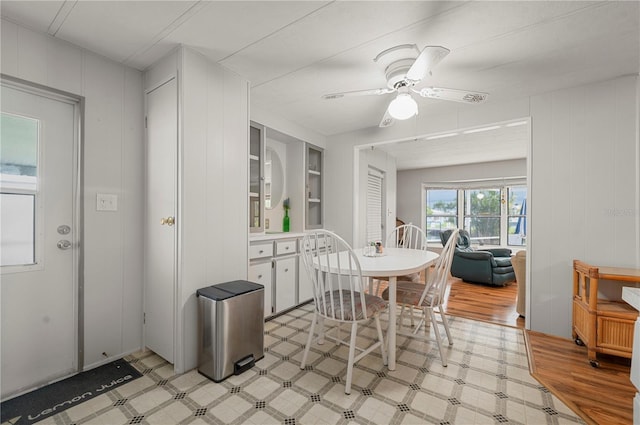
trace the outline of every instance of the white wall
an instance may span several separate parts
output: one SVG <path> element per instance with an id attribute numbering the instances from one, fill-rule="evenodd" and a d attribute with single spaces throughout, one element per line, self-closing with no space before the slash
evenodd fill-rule
<path id="1" fill-rule="evenodd" d="M 527 176 L 526 159 L 519 160 L 499 161 L 487 163 L 470 164 L 453 166 L 399 171 L 397 177 L 397 203 L 398 217 L 407 223 L 421 224 L 422 195 L 422 184 L 427 183 L 470 180 L 496 179 Z"/>
<path id="2" fill-rule="evenodd" d="M 224 282 L 247 279 L 248 255 L 248 114 L 248 82 L 232 72 L 212 62 L 190 48 L 180 48 L 145 73 L 145 87 L 149 88 L 171 75 L 179 74 L 179 145 L 181 161 L 179 165 L 179 213 L 180 221 L 178 279 L 177 324 L 175 370 L 180 373 L 197 367 L 197 302 L 195 293 L 197 289 Z"/>
<path id="3" fill-rule="evenodd" d="M 382 235 L 385 239 L 391 229 L 395 228 L 396 210 L 396 168 L 395 159 L 382 150 L 364 148 L 355 152 L 356 157 L 355 161 L 359 163 L 357 170 L 358 175 L 356 182 L 355 194 L 356 210 L 355 214 L 358 218 L 352 243 L 355 248 L 362 247 L 367 242 L 366 221 L 368 169 L 372 167 L 383 173 L 383 212 L 384 210 Z"/>
<path id="4" fill-rule="evenodd" d="M 603 265 L 640 267 L 638 250 L 640 234 L 639 142 L 638 77 L 632 76 L 506 102 L 491 103 L 473 108 L 461 108 L 457 112 L 440 116 L 419 115 L 414 121 L 399 123 L 388 129 L 373 128 L 335 136 L 327 140 L 327 165 L 333 172 L 327 176 L 326 210 L 327 224 L 343 235 L 353 234 L 354 204 L 351 200 L 354 186 L 354 146 L 411 138 L 432 133 L 482 125 L 532 116 L 532 145 L 529 211 L 530 220 L 529 247 L 531 263 L 530 306 L 528 317 L 531 330 L 567 337 L 571 336 L 571 259 L 577 258 Z"/>
<path id="5" fill-rule="evenodd" d="M 530 217 L 531 289 L 531 328 L 538 331 L 570 337 L 572 276 L 571 271 L 573 258 L 599 265 L 640 267 L 638 248 L 640 211 L 638 207 L 640 188 L 638 173 L 640 166 L 638 132 L 639 123 L 637 77 L 627 77 L 595 84 L 549 93 L 531 98 L 532 131 L 533 135 Z"/>
<path id="6" fill-rule="evenodd" d="M 69 44 L 2 20 L 1 73 L 85 97 L 84 178 L 84 206 L 85 210 L 84 247 L 84 363 L 86 369 L 141 348 L 142 338 L 142 258 L 143 164 L 143 102 L 141 73 Z M 118 212 L 96 212 L 96 193 L 118 194 Z"/>
<path id="7" fill-rule="evenodd" d="M 252 104 L 250 114 L 251 120 L 278 131 L 284 134 L 308 143 L 324 148 L 326 144 L 326 137 L 314 131 L 301 126 L 280 116 L 274 114 L 257 106 Z"/>

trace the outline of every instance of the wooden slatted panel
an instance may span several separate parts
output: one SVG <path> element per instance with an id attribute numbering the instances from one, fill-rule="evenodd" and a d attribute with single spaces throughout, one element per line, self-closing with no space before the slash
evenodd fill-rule
<path id="1" fill-rule="evenodd" d="M 367 198 L 366 202 L 367 208 L 366 214 L 367 220 L 367 231 L 366 242 L 382 241 L 382 198 L 383 194 L 382 190 L 383 178 L 383 174 L 373 169 L 369 169 L 367 184 Z"/>

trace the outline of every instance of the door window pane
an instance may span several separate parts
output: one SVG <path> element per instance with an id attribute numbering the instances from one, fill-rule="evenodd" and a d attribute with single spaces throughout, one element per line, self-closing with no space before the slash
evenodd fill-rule
<path id="1" fill-rule="evenodd" d="M 35 195 L 15 194 L 1 193 L 0 198 L 1 220 L 0 224 L 2 231 L 0 232 L 1 246 L 0 265 L 4 266 L 25 265 L 35 264 L 35 228 L 34 224 L 35 210 Z"/>
<path id="2" fill-rule="evenodd" d="M 34 119 L 10 114 L 2 113 L 0 117 L 0 181 L 1 245 L 0 266 L 10 266 L 35 264 L 35 233 L 35 220 L 38 168 L 38 140 L 39 122 Z"/>
<path id="3" fill-rule="evenodd" d="M 0 183 L 3 189 L 11 189 L 36 190 L 38 153 L 38 121 L 30 118 L 2 113 L 0 125 Z"/>

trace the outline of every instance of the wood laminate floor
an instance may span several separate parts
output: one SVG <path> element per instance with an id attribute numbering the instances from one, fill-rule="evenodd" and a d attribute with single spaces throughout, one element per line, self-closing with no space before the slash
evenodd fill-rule
<path id="1" fill-rule="evenodd" d="M 578 346 L 571 340 L 531 331 L 524 331 L 530 356 L 532 375 L 576 412 L 586 423 L 604 425 L 633 424 L 633 411 L 632 406 L 635 389 L 630 380 L 630 360 L 612 356 L 598 356 L 600 368 L 592 368 L 587 359 L 586 347 Z M 462 317 L 520 328 L 524 328 L 524 320 L 515 311 L 517 284 L 504 287 L 494 287 L 467 283 L 452 277 L 444 310 L 450 315 Z"/>

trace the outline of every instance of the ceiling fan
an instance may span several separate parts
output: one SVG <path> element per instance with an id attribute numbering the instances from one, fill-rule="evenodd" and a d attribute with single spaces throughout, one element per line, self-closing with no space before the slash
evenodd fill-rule
<path id="1" fill-rule="evenodd" d="M 418 106 L 411 94 L 416 93 L 423 97 L 436 99 L 470 103 L 480 103 L 486 100 L 488 93 L 474 92 L 464 90 L 435 87 L 426 87 L 419 90 L 413 87 L 422 81 L 427 75 L 431 75 L 432 69 L 449 54 L 450 50 L 441 46 L 426 46 L 421 52 L 415 44 L 405 44 L 386 49 L 374 58 L 374 62 L 382 64 L 385 68 L 385 74 L 387 81 L 387 88 L 382 88 L 335 93 L 321 96 L 325 99 L 335 99 L 349 96 L 382 95 L 397 92 L 397 96 L 391 101 L 379 125 L 381 127 L 387 127 L 391 125 L 397 120 L 404 120 L 412 117 L 418 113 Z"/>

